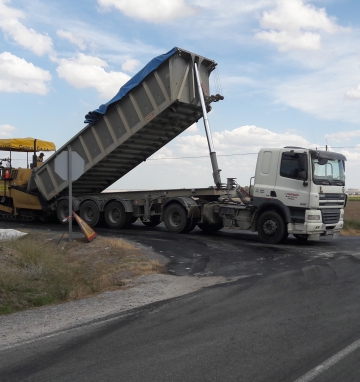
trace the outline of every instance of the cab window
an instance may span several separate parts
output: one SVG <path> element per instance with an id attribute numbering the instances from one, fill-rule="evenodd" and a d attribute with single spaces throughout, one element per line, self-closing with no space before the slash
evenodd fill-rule
<path id="1" fill-rule="evenodd" d="M 300 170 L 298 154 L 290 155 L 284 153 L 283 152 L 281 160 L 280 172 L 280 176 L 293 179 L 298 179 L 298 175 Z"/>

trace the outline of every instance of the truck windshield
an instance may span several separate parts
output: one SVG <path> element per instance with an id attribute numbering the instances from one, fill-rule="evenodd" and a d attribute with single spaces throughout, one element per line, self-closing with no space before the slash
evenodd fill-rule
<path id="1" fill-rule="evenodd" d="M 312 158 L 313 178 L 313 182 L 316 184 L 327 185 L 325 184 L 332 185 L 340 185 L 345 186 L 345 179 L 344 164 L 342 160 L 336 159 L 326 159 Z"/>

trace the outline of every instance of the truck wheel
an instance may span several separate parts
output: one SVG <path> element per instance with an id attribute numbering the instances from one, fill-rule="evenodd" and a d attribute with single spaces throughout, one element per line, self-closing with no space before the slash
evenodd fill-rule
<path id="1" fill-rule="evenodd" d="M 187 219 L 187 223 L 185 228 L 183 232 L 184 233 L 188 233 L 192 231 L 196 227 L 197 223 L 198 220 L 196 219 Z"/>
<path id="2" fill-rule="evenodd" d="M 258 221 L 257 228 L 260 238 L 264 243 L 271 244 L 277 244 L 287 239 L 287 231 L 285 227 L 285 224 L 282 218 L 277 212 L 273 211 L 265 211 L 260 217 Z"/>
<path id="3" fill-rule="evenodd" d="M 123 228 L 127 227 L 130 223 L 131 219 L 131 214 L 125 212 L 124 206 L 119 202 L 115 201 L 110 203 L 109 203 L 105 209 L 104 214 L 105 221 L 108 227 L 111 228 Z"/>
<path id="4" fill-rule="evenodd" d="M 308 234 L 294 234 L 294 237 L 301 242 L 306 242 L 308 239 Z"/>
<path id="5" fill-rule="evenodd" d="M 69 215 L 69 201 L 65 199 L 62 199 L 57 205 L 57 211 L 56 209 L 57 217 L 58 221 L 62 224 L 67 224 L 67 219 Z"/>
<path id="6" fill-rule="evenodd" d="M 150 221 L 144 221 L 141 219 L 142 222 L 145 226 L 150 227 L 154 227 L 160 224 L 161 222 L 160 216 L 158 215 L 154 215 L 150 217 Z"/>
<path id="7" fill-rule="evenodd" d="M 164 215 L 164 223 L 168 231 L 174 233 L 185 233 L 187 226 L 188 221 L 185 210 L 181 205 L 177 204 L 172 204 L 166 208 Z"/>
<path id="8" fill-rule="evenodd" d="M 222 229 L 223 228 L 223 224 L 222 223 L 212 224 L 202 223 L 198 223 L 197 226 L 202 230 L 207 233 L 210 233 L 218 231 Z"/>
<path id="9" fill-rule="evenodd" d="M 81 205 L 80 210 L 80 217 L 91 227 L 93 227 L 97 225 L 100 219 L 100 212 L 98 207 L 96 203 L 92 201 L 88 200 L 90 201 L 86 201 Z"/>

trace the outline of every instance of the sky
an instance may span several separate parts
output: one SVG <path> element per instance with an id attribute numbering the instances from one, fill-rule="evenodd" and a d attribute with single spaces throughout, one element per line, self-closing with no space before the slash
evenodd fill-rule
<path id="1" fill-rule="evenodd" d="M 219 65 L 210 78 L 211 94 L 222 93 L 224 100 L 214 104 L 208 116 L 223 183 L 230 176 L 243 186 L 248 185 L 255 171 L 257 153 L 261 147 L 302 146 L 340 152 L 346 156 L 346 188 L 360 188 L 360 1 L 356 0 L 230 0 L 223 2 L 212 0 L 0 0 L 0 138 L 31 137 L 52 141 L 59 148 L 85 127 L 84 116 L 112 98 L 125 83 L 154 57 L 167 52 L 176 46 L 216 61 Z M 151 189 L 213 186 L 212 172 L 203 124 L 199 121 L 109 188 L 114 189 Z M 24 154 L 13 154 L 13 166 L 24 166 Z M 6 152 L 0 152 L 0 158 L 8 156 Z"/>

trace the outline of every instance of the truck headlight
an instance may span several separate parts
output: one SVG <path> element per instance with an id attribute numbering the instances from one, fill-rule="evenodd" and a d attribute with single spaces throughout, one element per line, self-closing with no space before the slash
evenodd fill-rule
<path id="1" fill-rule="evenodd" d="M 316 221 L 316 220 L 320 220 L 320 216 L 318 215 L 307 215 L 307 220 Z"/>

